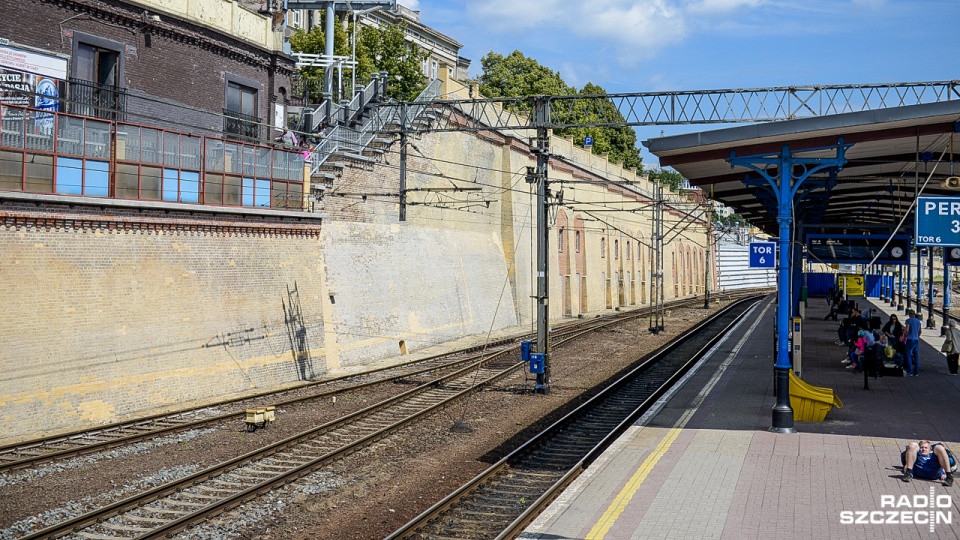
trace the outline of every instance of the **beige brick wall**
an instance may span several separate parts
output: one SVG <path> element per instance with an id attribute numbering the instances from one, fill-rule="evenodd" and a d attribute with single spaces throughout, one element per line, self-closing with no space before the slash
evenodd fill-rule
<path id="1" fill-rule="evenodd" d="M 117 416 L 295 381 L 325 372 L 319 235 L 258 234 L 251 232 L 88 229 L 70 225 L 52 228 L 0 226 L 0 341 L 0 419 L 4 425 L 4 438 L 33 431 L 65 429 L 113 420 Z M 289 334 L 299 326 L 312 351 L 310 361 L 296 362 Z M 290 298 L 298 296 L 303 323 L 288 329 Z"/>
<path id="2" fill-rule="evenodd" d="M 377 359 L 400 354 L 402 340 L 410 353 L 443 342 L 517 325 L 510 289 L 504 286 L 507 278 L 499 237 L 492 231 L 452 231 L 437 227 L 331 222 L 324 226 L 324 260 L 329 294 L 332 298 L 332 325 L 337 341 L 336 355 L 332 349 L 329 356 L 345 367 L 365 364 Z"/>

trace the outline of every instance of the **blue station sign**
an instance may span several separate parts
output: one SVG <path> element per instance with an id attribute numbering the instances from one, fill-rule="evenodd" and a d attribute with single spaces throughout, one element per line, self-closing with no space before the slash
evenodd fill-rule
<path id="1" fill-rule="evenodd" d="M 960 246 L 960 197 L 918 197 L 917 202 L 915 234 L 915 244 L 919 246 Z"/>
<path id="2" fill-rule="evenodd" d="M 750 250 L 749 255 L 749 268 L 776 268 L 776 243 L 772 242 L 751 242 L 749 246 Z"/>

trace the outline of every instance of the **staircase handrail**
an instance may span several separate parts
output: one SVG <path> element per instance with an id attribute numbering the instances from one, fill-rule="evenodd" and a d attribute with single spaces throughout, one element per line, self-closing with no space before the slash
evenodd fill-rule
<path id="1" fill-rule="evenodd" d="M 384 127 L 391 124 L 393 120 L 399 116 L 399 107 L 380 107 L 374 115 L 357 128 L 352 128 L 345 125 L 337 125 L 327 133 L 325 137 L 318 143 L 313 148 L 307 159 L 311 164 L 311 175 L 315 174 L 326 160 L 334 153 L 341 149 L 347 149 L 359 155 Z M 407 123 L 411 122 L 426 110 L 427 104 L 439 96 L 441 84 L 440 79 L 433 79 L 418 96 L 411 107 L 407 109 Z M 373 80 L 368 87 L 373 86 Z"/>

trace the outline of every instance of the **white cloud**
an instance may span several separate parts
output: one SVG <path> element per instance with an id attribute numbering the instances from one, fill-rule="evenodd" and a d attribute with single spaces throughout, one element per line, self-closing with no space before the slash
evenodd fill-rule
<path id="1" fill-rule="evenodd" d="M 729 12 L 742 9 L 748 9 L 755 8 L 767 3 L 767 0 L 696 0 L 687 5 L 687 12 L 698 14 L 703 13 L 720 13 Z"/>
<path id="2" fill-rule="evenodd" d="M 632 65 L 640 58 L 645 57 L 663 46 L 681 41 L 687 35 L 687 27 L 682 11 L 667 0 L 594 0 L 590 2 L 571 2 L 567 0 L 542 0 L 538 2 L 518 2 L 514 0 L 490 0 L 467 4 L 468 16 L 480 26 L 495 32 L 534 32 L 548 41 L 570 42 L 572 36 L 576 41 L 572 46 L 595 50 L 606 48 L 613 49 L 621 64 Z"/>
<path id="3" fill-rule="evenodd" d="M 420 9 L 419 4 L 419 0 L 398 0 L 398 3 L 414 11 L 419 11 Z"/>

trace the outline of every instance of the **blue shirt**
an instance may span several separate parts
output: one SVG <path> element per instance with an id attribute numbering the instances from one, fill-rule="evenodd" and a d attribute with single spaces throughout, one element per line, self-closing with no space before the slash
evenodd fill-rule
<path id="1" fill-rule="evenodd" d="M 935 480 L 939 480 L 944 473 L 937 457 L 931 449 L 931 454 L 923 455 L 918 449 L 916 461 L 913 467 L 914 476 L 920 479 Z"/>
<path id="2" fill-rule="evenodd" d="M 921 322 L 915 317 L 910 317 L 905 321 L 906 333 L 907 331 L 906 340 L 919 340 L 920 331 L 921 327 Z"/>

